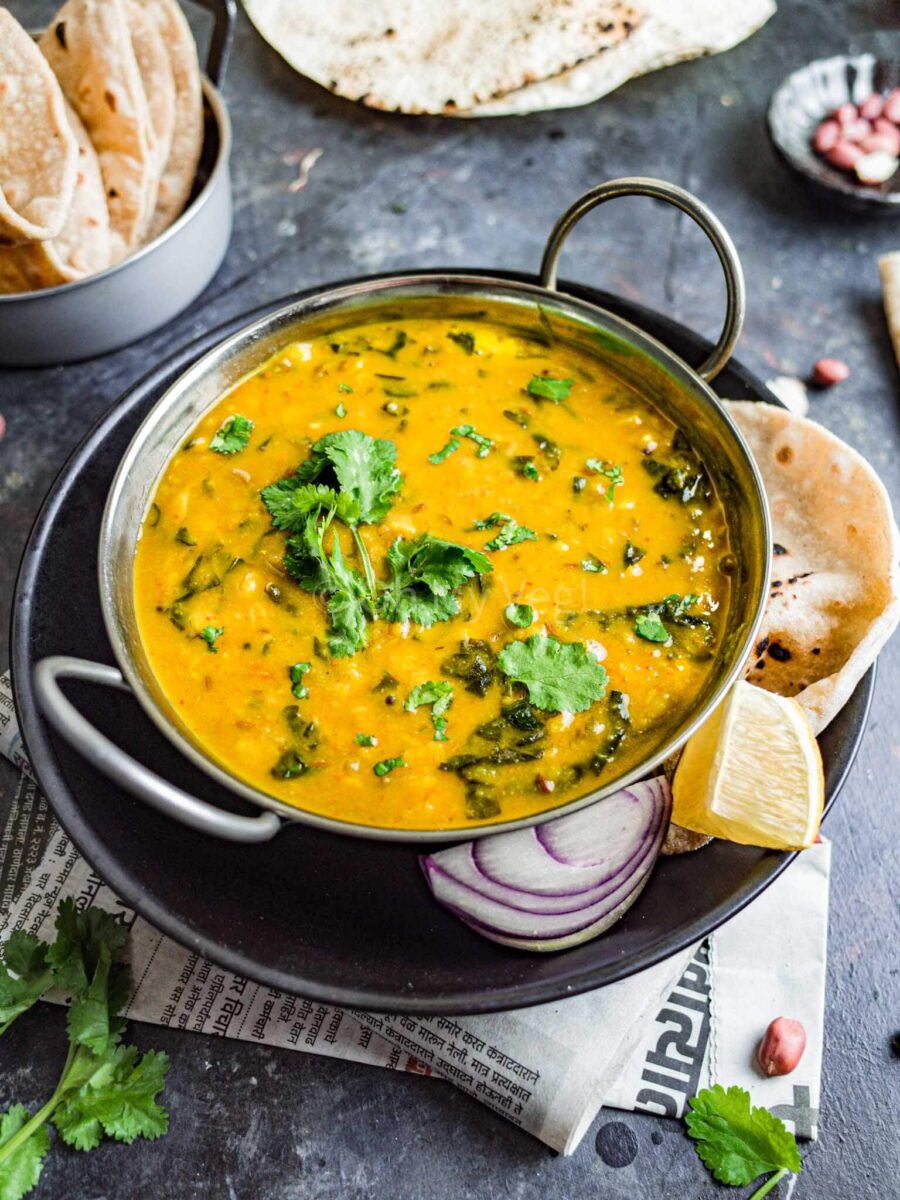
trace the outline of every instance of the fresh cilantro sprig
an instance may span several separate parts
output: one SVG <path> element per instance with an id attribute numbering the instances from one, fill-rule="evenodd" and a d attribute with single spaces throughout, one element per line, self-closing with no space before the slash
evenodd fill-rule
<path id="1" fill-rule="evenodd" d="M 79 912 L 71 898 L 61 901 L 56 923 L 56 939 L 49 945 L 20 930 L 7 940 L 0 972 L 0 1033 L 52 987 L 70 993 L 67 1024 L 69 1050 L 59 1083 L 48 1101 L 32 1116 L 22 1104 L 14 1104 L 0 1118 L 0 1200 L 19 1200 L 37 1185 L 50 1144 L 48 1123 L 52 1122 L 64 1142 L 82 1151 L 98 1146 L 104 1136 L 130 1144 L 137 1136 L 153 1139 L 166 1133 L 168 1117 L 155 1099 L 164 1086 L 168 1063 L 167 1055 L 151 1051 L 140 1057 L 136 1047 L 119 1045 L 125 1022 L 120 1015 L 130 993 L 130 974 L 124 959 L 128 930 L 109 913 L 95 907 Z"/>
<path id="2" fill-rule="evenodd" d="M 400 623 L 408 621 L 428 628 L 437 621 L 448 620 L 460 612 L 460 603 L 455 591 L 469 580 L 491 572 L 493 567 L 486 555 L 468 547 L 436 538 L 426 533 L 414 540 L 397 539 L 388 550 L 387 559 L 390 577 L 380 593 L 378 604 L 379 615 L 385 620 Z"/>
<path id="3" fill-rule="evenodd" d="M 802 1164 L 795 1138 L 781 1121 L 763 1107 L 751 1107 L 749 1092 L 736 1086 L 725 1089 L 719 1085 L 701 1091 L 689 1101 L 691 1111 L 684 1115 L 689 1134 L 696 1142 L 698 1155 L 719 1182 L 738 1187 L 747 1186 L 764 1174 L 774 1172 L 748 1200 L 761 1200 L 789 1173 L 800 1173 Z"/>
<path id="4" fill-rule="evenodd" d="M 214 452 L 225 455 L 231 455 L 239 452 L 246 448 L 254 426 L 253 421 L 236 413 L 227 419 L 210 441 L 209 448 Z"/>
<path id="5" fill-rule="evenodd" d="M 582 643 L 564 643 L 550 635 L 536 634 L 525 640 L 513 641 L 502 650 L 497 659 L 500 668 L 510 679 L 525 684 L 531 703 L 546 712 L 583 712 L 605 695 L 607 672 Z"/>
<path id="6" fill-rule="evenodd" d="M 325 597 L 331 630 L 327 646 L 332 657 L 351 656 L 367 644 L 369 622 L 377 617 L 390 622 L 410 621 L 425 626 L 451 618 L 461 610 L 455 591 L 469 580 L 492 570 L 490 562 L 482 552 L 424 534 L 413 541 L 397 539 L 387 552 L 388 581 L 377 581 L 359 525 L 377 523 L 387 514 L 403 480 L 395 465 L 397 447 L 390 441 L 376 440 L 354 429 L 326 435 L 313 446 L 311 455 L 293 475 L 263 489 L 260 495 L 276 528 L 289 534 L 283 563 L 288 573 L 304 590 Z M 362 567 L 362 573 L 345 561 L 335 522 L 336 518 L 351 530 Z"/>
<path id="7" fill-rule="evenodd" d="M 405 710 L 414 713 L 421 706 L 431 706 L 431 720 L 435 731 L 433 741 L 447 741 L 446 731 L 447 721 L 444 715 L 452 704 L 453 698 L 453 687 L 448 681 L 430 681 L 415 686 L 410 693 L 404 705 Z"/>

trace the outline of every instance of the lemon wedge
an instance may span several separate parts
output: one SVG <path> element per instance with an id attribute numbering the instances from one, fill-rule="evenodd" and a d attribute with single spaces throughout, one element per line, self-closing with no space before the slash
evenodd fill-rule
<path id="1" fill-rule="evenodd" d="M 744 844 L 784 850 L 809 847 L 817 837 L 824 801 L 824 782 L 821 757 L 815 736 L 803 708 L 794 700 L 771 693 L 746 682 L 739 682 L 712 716 L 686 744 L 673 781 L 673 822 L 697 832 Z"/>

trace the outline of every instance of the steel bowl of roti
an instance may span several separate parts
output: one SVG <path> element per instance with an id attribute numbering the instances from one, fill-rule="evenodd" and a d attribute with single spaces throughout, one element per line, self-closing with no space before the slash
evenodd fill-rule
<path id="1" fill-rule="evenodd" d="M 99 548 L 101 607 L 119 670 L 83 660 L 44 659 L 34 678 L 47 716 L 78 748 L 145 800 L 197 828 L 238 841 L 269 838 L 287 818 L 362 837 L 435 842 L 514 828 L 583 806 L 648 774 L 687 739 L 732 686 L 757 638 L 770 579 L 771 535 L 762 481 L 742 437 L 707 385 L 729 358 L 743 318 L 743 279 L 734 247 L 715 216 L 691 194 L 659 180 L 627 179 L 599 185 L 566 211 L 550 236 L 538 285 L 464 274 L 398 276 L 322 290 L 247 327 L 201 359 L 156 403 L 126 452 L 108 497 Z M 609 199 L 638 194 L 673 203 L 709 235 L 726 272 L 728 303 L 720 343 L 697 371 L 631 324 L 556 289 L 556 266 L 564 239 L 581 215 Z M 183 753 L 219 783 L 267 812 L 243 817 L 202 803 L 133 761 L 89 725 L 60 691 L 57 680 L 72 674 L 133 689 L 148 714 Z"/>
<path id="2" fill-rule="evenodd" d="M 0 366 L 52 365 L 101 355 L 141 338 L 174 317 L 206 287 L 224 258 L 231 231 L 230 121 L 218 88 L 226 65 L 235 13 L 233 0 L 198 0 L 215 15 L 205 74 L 200 71 L 193 35 L 178 0 L 67 0 L 41 34 L 32 37 L 5 8 L 0 8 L 0 201 Z"/>

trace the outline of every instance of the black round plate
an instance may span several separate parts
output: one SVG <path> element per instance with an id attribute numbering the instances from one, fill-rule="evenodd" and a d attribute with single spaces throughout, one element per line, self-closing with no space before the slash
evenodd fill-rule
<path id="1" fill-rule="evenodd" d="M 108 781 L 53 733 L 37 710 L 31 679 L 32 664 L 45 655 L 70 654 L 113 663 L 98 604 L 96 554 L 102 509 L 115 469 L 140 420 L 170 383 L 206 350 L 280 301 L 207 334 L 145 377 L 94 428 L 61 472 L 32 529 L 19 574 L 12 624 L 12 666 L 17 711 L 32 764 L 56 814 L 92 865 L 116 892 L 159 929 L 216 962 L 260 982 L 314 999 L 363 1008 L 428 1013 L 491 1011 L 550 1001 L 620 980 L 697 941 L 745 905 L 780 873 L 793 856 L 718 841 L 692 855 L 662 859 L 637 904 L 603 937 L 563 953 L 536 956 L 507 949 L 482 939 L 430 898 L 411 846 L 352 839 L 293 824 L 264 846 L 237 846 L 196 833 L 156 813 Z M 137 757 L 190 792 L 234 811 L 253 811 L 250 805 L 222 790 L 178 754 L 136 704 L 116 692 L 72 683 L 71 698 L 96 725 Z M 866 718 L 874 678 L 871 670 L 821 740 L 829 802 L 834 800 L 855 756 Z M 562 288 L 617 312 L 654 334 L 691 362 L 701 361 L 711 348 L 704 340 L 647 309 L 568 283 Z M 716 380 L 719 393 L 730 398 L 772 399 L 760 381 L 733 364 Z"/>

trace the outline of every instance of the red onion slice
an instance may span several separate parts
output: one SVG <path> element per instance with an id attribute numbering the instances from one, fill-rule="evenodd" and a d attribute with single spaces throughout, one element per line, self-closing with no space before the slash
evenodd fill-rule
<path id="1" fill-rule="evenodd" d="M 646 843 L 650 841 L 655 811 L 668 794 L 665 779 L 651 779 L 615 793 L 598 804 L 528 829 L 486 837 L 475 843 L 472 850 L 473 862 L 486 877 L 496 883 L 531 893 L 568 896 L 593 890 L 617 875 L 626 864 L 638 858 Z"/>
<path id="2" fill-rule="evenodd" d="M 588 808 L 545 824 L 542 828 L 495 835 L 477 843 L 464 844 L 421 859 L 426 878 L 435 898 L 483 936 L 514 948 L 541 952 L 568 948 L 599 935 L 615 923 L 636 900 L 653 869 L 668 823 L 672 800 L 666 780 L 660 777 L 621 791 Z M 534 886 L 523 887 L 523 857 L 527 859 Z M 493 873 L 487 874 L 478 852 L 487 842 L 492 843 L 484 856 Z M 643 815 L 640 822 L 628 819 L 637 807 Z M 598 881 L 585 889 L 588 878 Z"/>

